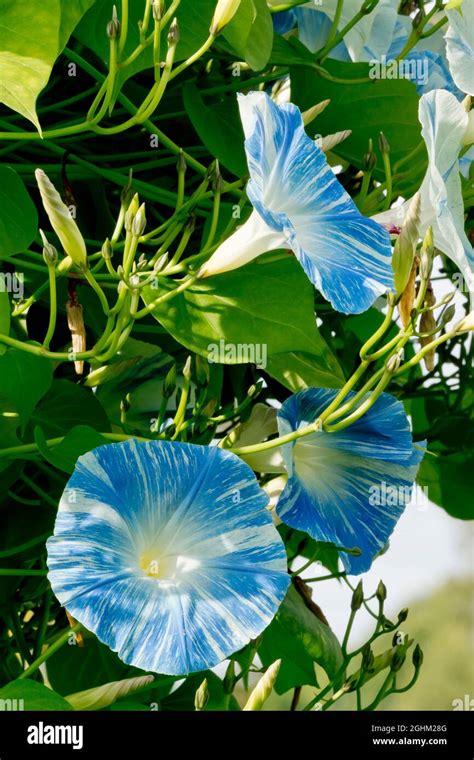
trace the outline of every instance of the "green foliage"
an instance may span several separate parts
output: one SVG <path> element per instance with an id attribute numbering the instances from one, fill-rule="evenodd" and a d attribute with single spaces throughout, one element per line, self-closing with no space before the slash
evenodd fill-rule
<path id="1" fill-rule="evenodd" d="M 7 166 L 0 166 L 0 203 L 2 210 L 2 215 L 0 221 L 0 260 L 20 252 L 31 244 L 36 235 L 38 220 L 37 210 L 28 193 L 22 180 L 14 170 Z"/>

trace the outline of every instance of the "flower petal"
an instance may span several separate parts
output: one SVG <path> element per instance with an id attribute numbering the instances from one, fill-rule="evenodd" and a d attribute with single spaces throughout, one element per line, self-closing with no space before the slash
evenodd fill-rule
<path id="1" fill-rule="evenodd" d="M 460 8 L 445 11 L 448 18 L 448 29 L 445 36 L 448 60 L 452 76 L 458 88 L 465 93 L 474 95 L 474 2 L 470 0 L 465 0 Z"/>
<path id="2" fill-rule="evenodd" d="M 410 429 L 402 404 L 387 394 L 383 394 L 362 418 L 349 427 L 335 433 L 317 432 L 282 447 L 289 475 L 288 482 L 277 505 L 277 515 L 288 525 L 307 532 L 316 540 L 331 542 L 350 548 L 357 547 L 363 552 L 359 557 L 341 554 L 346 571 L 357 574 L 368 570 L 374 557 L 385 545 L 410 497 L 412 487 L 423 452 L 413 447 Z M 278 414 L 280 434 L 288 433 L 314 421 L 335 397 L 337 391 L 311 388 L 294 395 L 285 402 Z"/>
<path id="3" fill-rule="evenodd" d="M 177 675 L 212 667 L 257 636 L 272 621 L 289 583 L 284 546 L 266 509 L 267 495 L 260 489 L 249 467 L 234 455 L 220 449 L 170 442 L 129 442 L 103 446 L 81 457 L 60 504 L 54 535 L 48 541 L 49 576 L 54 593 L 69 612 L 128 663 L 145 670 Z"/>

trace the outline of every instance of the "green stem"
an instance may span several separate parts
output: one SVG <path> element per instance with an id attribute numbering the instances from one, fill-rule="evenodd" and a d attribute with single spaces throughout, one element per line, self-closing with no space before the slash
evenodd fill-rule
<path id="1" fill-rule="evenodd" d="M 56 276 L 56 270 L 54 265 L 48 265 L 48 275 L 50 294 L 50 307 L 48 329 L 42 345 L 48 350 L 55 331 L 57 316 L 57 299 Z"/>
<path id="2" fill-rule="evenodd" d="M 57 638 L 55 642 L 49 646 L 47 650 L 34 660 L 32 664 L 25 671 L 19 675 L 18 679 L 25 679 L 29 677 L 38 670 L 41 665 L 70 640 L 70 636 L 82 630 L 82 625 L 78 623 L 74 626 L 70 628 Z"/>

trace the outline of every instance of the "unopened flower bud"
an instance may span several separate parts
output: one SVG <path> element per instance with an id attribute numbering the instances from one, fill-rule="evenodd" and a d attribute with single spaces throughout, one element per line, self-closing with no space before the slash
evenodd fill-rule
<path id="1" fill-rule="evenodd" d="M 261 709 L 271 694 L 276 681 L 281 664 L 281 660 L 277 660 L 270 666 L 261 678 L 252 692 L 247 702 L 243 708 L 243 711 L 257 711 Z"/>
<path id="2" fill-rule="evenodd" d="M 132 222 L 131 231 L 132 235 L 137 238 L 141 237 L 144 232 L 146 225 L 145 205 L 146 204 L 142 203 L 137 212 Z"/>
<path id="3" fill-rule="evenodd" d="M 163 253 L 159 258 L 154 265 L 153 270 L 156 273 L 158 273 L 164 269 L 168 263 L 169 259 L 169 253 Z"/>
<path id="4" fill-rule="evenodd" d="M 471 311 L 468 315 L 455 325 L 454 329 L 456 334 L 460 334 L 474 330 L 474 311 Z"/>
<path id="5" fill-rule="evenodd" d="M 62 200 L 59 194 L 47 176 L 41 169 L 37 169 L 35 173 L 38 186 L 40 191 L 42 202 L 51 224 L 61 243 L 65 252 L 79 268 L 87 268 L 87 254 L 85 242 L 79 229 L 76 223 L 70 214 L 69 210 Z"/>
<path id="6" fill-rule="evenodd" d="M 403 622 L 407 619 L 409 611 L 408 608 L 403 608 L 399 613 L 397 622 L 399 623 Z"/>
<path id="7" fill-rule="evenodd" d="M 132 227 L 132 223 L 139 208 L 139 198 L 138 193 L 135 193 L 132 198 L 125 215 L 124 226 L 127 232 L 131 231 Z"/>
<path id="8" fill-rule="evenodd" d="M 188 380 L 191 378 L 191 366 L 192 358 L 193 357 L 189 356 L 186 361 L 182 371 L 183 377 Z"/>
<path id="9" fill-rule="evenodd" d="M 351 610 L 355 612 L 362 606 L 364 599 L 363 584 L 360 580 L 353 593 L 351 601 Z"/>
<path id="10" fill-rule="evenodd" d="M 180 39 L 180 33 L 179 24 L 177 18 L 174 18 L 170 26 L 168 33 L 168 38 L 167 36 L 169 46 L 176 46 Z"/>
<path id="11" fill-rule="evenodd" d="M 387 597 L 387 590 L 385 585 L 381 579 L 377 587 L 376 594 L 377 600 L 381 603 L 385 601 Z"/>
<path id="12" fill-rule="evenodd" d="M 364 155 L 363 162 L 363 168 L 364 172 L 372 172 L 376 165 L 377 161 L 376 155 L 373 150 L 373 146 L 372 139 L 369 139 L 369 145 L 368 152 Z"/>
<path id="13" fill-rule="evenodd" d="M 112 257 L 113 253 L 111 244 L 109 239 L 107 238 L 104 242 L 101 249 L 101 253 L 104 260 L 110 260 Z"/>
<path id="14" fill-rule="evenodd" d="M 163 397 L 168 398 L 172 396 L 176 389 L 177 379 L 177 368 L 175 362 L 168 372 L 165 378 L 163 385 Z"/>
<path id="15" fill-rule="evenodd" d="M 301 114 L 302 116 L 303 124 L 306 126 L 310 124 L 314 119 L 324 111 L 329 104 L 331 100 L 327 99 L 315 105 Z"/>
<path id="16" fill-rule="evenodd" d="M 165 11 L 165 4 L 164 0 L 152 0 L 152 7 L 153 19 L 159 22 L 163 18 Z"/>
<path id="17" fill-rule="evenodd" d="M 229 24 L 239 8 L 241 0 L 218 0 L 209 31 L 212 36 L 217 36 L 227 24 Z"/>
<path id="18" fill-rule="evenodd" d="M 203 711 L 208 703 L 209 697 L 209 692 L 207 679 L 205 678 L 195 693 L 194 706 L 196 711 Z"/>
<path id="19" fill-rule="evenodd" d="M 395 673 L 399 671 L 403 665 L 407 656 L 403 647 L 397 647 L 394 652 L 390 663 L 390 670 Z"/>
<path id="20" fill-rule="evenodd" d="M 401 364 L 401 357 L 400 353 L 396 353 L 390 357 L 386 362 L 385 367 L 387 371 L 393 374 L 398 370 Z"/>
<path id="21" fill-rule="evenodd" d="M 453 318 L 455 314 L 456 308 L 454 304 L 452 304 L 446 308 L 442 314 L 438 326 L 441 327 L 449 323 Z"/>
<path id="22" fill-rule="evenodd" d="M 374 656 L 373 652 L 369 643 L 364 646 L 362 653 L 362 667 L 365 671 L 369 671 L 372 669 L 374 662 Z"/>
<path id="23" fill-rule="evenodd" d="M 421 666 L 423 662 L 424 657 L 423 652 L 419 644 L 416 644 L 412 656 L 412 660 L 414 667 L 418 670 Z"/>
<path id="24" fill-rule="evenodd" d="M 154 681 L 154 675 L 145 675 L 108 683 L 98 687 L 68 695 L 64 699 L 71 704 L 74 710 L 100 710 L 106 708 L 117 700 L 126 696 L 148 685 Z"/>
<path id="25" fill-rule="evenodd" d="M 120 36 L 121 26 L 120 22 L 118 18 L 117 13 L 116 7 L 114 4 L 112 14 L 112 19 L 108 22 L 107 27 L 107 36 L 111 39 L 115 39 Z"/>
<path id="26" fill-rule="evenodd" d="M 42 252 L 45 263 L 49 266 L 55 267 L 59 257 L 58 252 L 55 246 L 49 243 L 45 235 L 41 229 L 39 231 L 42 239 L 43 245 L 43 250 Z"/>
<path id="27" fill-rule="evenodd" d="M 382 131 L 381 133 L 380 131 L 378 140 L 379 148 L 382 154 L 389 154 L 390 150 L 390 146 L 387 139 Z"/>

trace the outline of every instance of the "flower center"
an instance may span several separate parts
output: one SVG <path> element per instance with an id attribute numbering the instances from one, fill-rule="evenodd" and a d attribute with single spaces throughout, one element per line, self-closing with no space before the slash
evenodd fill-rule
<path id="1" fill-rule="evenodd" d="M 177 580 L 187 573 L 198 568 L 200 564 L 199 560 L 179 555 L 160 556 L 156 549 L 152 549 L 141 553 L 139 560 L 140 569 L 148 576 L 160 580 L 166 580 L 173 581 Z"/>

